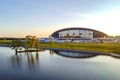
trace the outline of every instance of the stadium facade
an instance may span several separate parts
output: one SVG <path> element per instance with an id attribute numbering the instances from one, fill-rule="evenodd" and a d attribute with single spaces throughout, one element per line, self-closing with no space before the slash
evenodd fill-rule
<path id="1" fill-rule="evenodd" d="M 108 35 L 100 31 L 92 29 L 86 28 L 82 28 L 76 27 L 78 28 L 67 28 L 61 29 L 56 31 L 51 34 L 52 40 L 54 40 L 56 42 L 79 42 L 77 43 L 82 42 L 99 42 L 101 41 L 97 39 L 108 37 Z M 40 40 L 43 42 L 49 42 L 50 40 L 50 38 L 45 38 Z"/>
<path id="2" fill-rule="evenodd" d="M 99 31 L 87 28 L 67 28 L 63 29 L 56 31 L 52 34 L 52 37 L 57 38 L 100 38 L 107 37 L 107 34 L 104 33 Z"/>

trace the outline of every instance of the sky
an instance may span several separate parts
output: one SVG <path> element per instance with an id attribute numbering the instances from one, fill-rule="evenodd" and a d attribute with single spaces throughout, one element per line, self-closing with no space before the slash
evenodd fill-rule
<path id="1" fill-rule="evenodd" d="M 120 35 L 120 0 L 0 0 L 0 37 L 24 37 L 27 35 L 34 35 L 38 37 L 47 37 L 55 31 L 60 29 L 72 27 L 81 27 L 88 28 L 101 31 L 111 36 L 112 35 L 113 36 Z"/>

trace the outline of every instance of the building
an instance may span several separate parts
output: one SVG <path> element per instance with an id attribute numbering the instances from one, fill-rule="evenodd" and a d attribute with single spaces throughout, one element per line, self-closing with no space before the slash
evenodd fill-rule
<path id="1" fill-rule="evenodd" d="M 96 39 L 100 38 L 104 38 L 109 36 L 108 35 L 100 31 L 87 28 L 64 28 L 66 29 L 61 29 L 57 31 L 54 32 L 54 34 L 53 32 L 51 36 L 55 39 L 56 42 L 98 42 L 100 41 Z"/>
<path id="2" fill-rule="evenodd" d="M 104 33 L 99 31 L 87 28 L 67 28 L 63 29 L 56 31 L 52 34 L 52 37 L 57 38 L 100 38 L 107 37 L 107 34 Z"/>
<path id="3" fill-rule="evenodd" d="M 51 34 L 51 36 L 54 40 L 56 42 L 78 42 L 76 43 L 84 42 L 88 43 L 89 42 L 100 42 L 102 38 L 104 38 L 108 37 L 108 35 L 100 31 L 87 28 L 64 28 L 66 29 L 61 29 L 56 31 Z M 40 41 L 43 42 L 49 42 L 50 40 L 50 38 L 41 38 Z"/>

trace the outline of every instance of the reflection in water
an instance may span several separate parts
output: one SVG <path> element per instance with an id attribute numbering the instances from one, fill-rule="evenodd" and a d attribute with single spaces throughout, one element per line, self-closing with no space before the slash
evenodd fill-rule
<path id="1" fill-rule="evenodd" d="M 98 54 L 87 53 L 75 52 L 63 51 L 52 51 L 55 53 L 62 56 L 74 58 L 88 58 L 97 56 Z"/>
<path id="2" fill-rule="evenodd" d="M 84 52 L 75 52 L 65 51 L 53 50 L 54 51 L 50 51 L 50 54 L 54 55 L 53 54 L 55 53 L 62 56 L 74 58 L 89 58 L 94 57 L 99 55 L 110 56 L 115 58 L 120 59 L 120 55 L 118 54 L 111 53 L 107 54 L 101 54 L 89 52 L 90 53 L 86 52 L 82 53 Z"/>
<path id="3" fill-rule="evenodd" d="M 12 64 L 13 68 L 16 68 L 21 67 L 22 61 L 21 63 L 22 58 L 21 55 L 13 55 L 12 57 L 11 55 L 11 59 L 10 57 Z"/>
<path id="4" fill-rule="evenodd" d="M 33 68 L 35 67 L 35 63 L 38 62 L 36 57 L 34 57 L 32 53 L 27 53 L 27 55 L 28 67 Z M 37 52 L 36 55 L 37 57 Z M 36 62 L 35 60 L 36 58 Z M 39 58 L 39 57 L 38 56 L 38 58 Z"/>
<path id="5" fill-rule="evenodd" d="M 19 69 L 17 68 L 22 69 L 26 66 L 26 68 L 34 70 L 32 69 L 36 70 L 34 69 L 39 68 L 39 53 L 38 52 L 34 53 L 28 52 L 30 53 L 22 53 L 16 54 L 12 56 L 11 57 L 10 59 L 12 63 L 13 68 L 15 68 Z"/>
<path id="6" fill-rule="evenodd" d="M 18 53 L 17 55 L 13 54 L 15 52 L 11 51 L 10 53 L 9 48 L 5 48 L 4 51 L 4 52 L 0 52 L 1 53 L 0 56 L 0 80 L 38 80 L 120 80 L 120 75 L 119 77 L 120 71 L 120 60 L 118 59 L 113 58 L 109 56 L 103 56 L 91 55 L 92 53 L 89 54 L 85 53 L 76 53 L 60 51 L 51 51 L 50 50 L 50 54 L 48 50 L 44 51 L 46 52 L 34 53 L 36 52 L 30 53 Z M 80 59 L 78 57 L 78 59 L 62 57 L 60 55 L 65 56 L 66 55 L 67 57 L 73 55 L 71 56 L 76 58 L 77 55 L 79 55 Z M 88 58 L 88 56 L 91 57 L 93 58 Z M 93 57 L 93 56 L 97 56 L 98 57 Z M 55 55 L 57 54 L 59 54 L 59 55 Z M 10 54 L 7 53 L 9 52 Z M 49 56 L 52 55 L 54 56 Z M 54 53 L 56 52 L 56 54 Z M 1 51 L 1 48 L 0 50 Z M 83 59 L 84 58 L 86 59 Z"/>
<path id="7" fill-rule="evenodd" d="M 50 50 L 49 51 L 50 55 L 53 55 L 54 53 L 54 51 Z"/>

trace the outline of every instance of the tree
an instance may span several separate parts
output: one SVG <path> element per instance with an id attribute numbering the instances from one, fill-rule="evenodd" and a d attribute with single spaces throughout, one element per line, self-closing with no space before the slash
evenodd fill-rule
<path id="1" fill-rule="evenodd" d="M 35 36 L 27 35 L 29 36 L 26 36 L 25 40 L 26 38 L 26 48 L 30 50 L 32 48 L 36 48 L 36 50 L 39 49 L 39 39 Z"/>
<path id="2" fill-rule="evenodd" d="M 26 47 L 27 51 L 31 46 L 31 40 L 32 36 L 30 35 L 29 35 L 25 37 L 26 43 L 25 49 Z"/>
<path id="3" fill-rule="evenodd" d="M 54 40 L 52 36 L 50 34 L 49 38 L 50 40 L 49 43 L 51 47 L 54 43 Z"/>
<path id="4" fill-rule="evenodd" d="M 40 47 L 39 39 L 37 37 L 35 40 L 35 45 L 34 45 L 37 51 Z"/>
<path id="5" fill-rule="evenodd" d="M 13 40 L 11 43 L 12 50 L 13 49 L 15 49 L 15 53 L 17 54 L 19 49 L 20 51 L 22 48 L 23 46 L 24 48 L 24 44 L 21 40 L 17 39 L 18 40 Z"/>
<path id="6" fill-rule="evenodd" d="M 12 49 L 16 49 L 15 50 L 16 55 L 18 52 L 18 50 L 22 50 L 20 49 L 25 48 L 25 51 L 34 50 L 32 49 L 35 48 L 37 52 L 39 48 L 39 40 L 36 36 L 32 36 L 30 35 L 25 37 L 25 41 L 22 41 L 18 39 L 17 40 L 13 40 L 11 43 L 11 45 Z M 24 51 L 20 51 L 23 52 L 24 52 Z"/>

